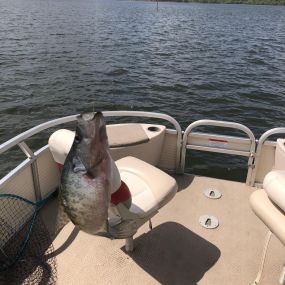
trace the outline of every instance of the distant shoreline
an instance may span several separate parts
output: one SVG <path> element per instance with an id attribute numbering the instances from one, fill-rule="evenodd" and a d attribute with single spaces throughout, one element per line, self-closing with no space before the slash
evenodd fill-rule
<path id="1" fill-rule="evenodd" d="M 222 4 L 241 4 L 260 5 L 285 5 L 285 0 L 187 0 L 183 1 L 179 0 L 158 0 L 158 2 L 172 2 L 191 3 L 195 3 Z M 148 0 L 151 1 L 156 2 L 156 0 Z"/>

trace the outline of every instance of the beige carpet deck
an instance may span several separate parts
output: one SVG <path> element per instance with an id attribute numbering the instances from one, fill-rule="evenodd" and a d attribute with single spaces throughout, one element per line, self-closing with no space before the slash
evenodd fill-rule
<path id="1" fill-rule="evenodd" d="M 179 184 L 180 190 L 171 202 L 162 209 L 153 219 L 154 230 L 149 231 L 146 224 L 135 237 L 135 251 L 128 255 L 124 250 L 124 240 L 109 240 L 105 238 L 92 236 L 76 230 L 71 224 L 67 225 L 57 237 L 54 242 L 57 265 L 57 278 L 58 284 L 70 285 L 77 284 L 180 284 L 219 285 L 223 284 L 240 285 L 252 284 L 257 274 L 264 242 L 267 230 L 251 211 L 248 200 L 250 193 L 255 189 L 247 187 L 243 184 L 201 177 L 184 176 L 176 177 Z M 272 285 L 277 284 L 283 261 L 285 261 L 285 249 L 276 238 L 272 237 L 269 247 L 261 282 L 262 285 Z M 217 216 L 221 225 L 215 230 L 208 230 L 201 227 L 198 222 L 199 217 L 204 214 L 209 214 Z M 202 191 L 209 187 L 214 187 L 220 190 L 224 196 L 218 200 L 210 200 L 203 195 Z M 51 203 L 45 210 L 47 224 L 50 224 L 51 232 L 54 218 L 54 207 Z"/>

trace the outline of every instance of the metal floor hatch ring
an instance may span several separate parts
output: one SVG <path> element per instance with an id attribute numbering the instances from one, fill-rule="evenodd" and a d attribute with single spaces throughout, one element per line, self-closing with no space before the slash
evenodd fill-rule
<path id="1" fill-rule="evenodd" d="M 215 188 L 210 187 L 210 188 L 205 189 L 204 191 L 204 195 L 209 198 L 212 199 L 217 199 L 221 198 L 222 195 L 220 191 Z"/>
<path id="2" fill-rule="evenodd" d="M 199 223 L 205 228 L 210 229 L 214 229 L 218 227 L 219 226 L 219 222 L 217 218 L 214 216 L 208 215 L 204 215 L 199 218 Z"/>

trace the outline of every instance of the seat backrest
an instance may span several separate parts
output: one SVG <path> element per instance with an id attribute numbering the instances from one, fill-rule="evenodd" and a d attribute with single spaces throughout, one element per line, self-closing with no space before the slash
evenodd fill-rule
<path id="1" fill-rule="evenodd" d="M 55 131 L 50 137 L 48 142 L 49 148 L 51 152 L 56 163 L 61 164 L 59 165 L 64 165 L 65 160 L 70 150 L 74 140 L 75 134 L 75 132 L 65 129 L 62 129 Z"/>

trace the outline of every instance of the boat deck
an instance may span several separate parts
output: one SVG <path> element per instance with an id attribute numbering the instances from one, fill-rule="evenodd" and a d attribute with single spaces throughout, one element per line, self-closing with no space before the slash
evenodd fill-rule
<path id="1" fill-rule="evenodd" d="M 54 252 L 50 255 L 56 258 L 56 274 L 57 284 L 169 284 L 193 284 L 216 285 L 225 284 L 238 285 L 253 284 L 258 272 L 266 235 L 268 230 L 258 219 L 250 209 L 249 196 L 256 189 L 241 183 L 195 176 L 185 175 L 175 177 L 179 185 L 179 191 L 172 201 L 167 205 L 152 219 L 154 229 L 150 231 L 147 224 L 143 226 L 135 236 L 135 250 L 131 253 L 126 253 L 124 249 L 124 240 L 111 240 L 101 237 L 92 236 L 82 232 L 78 232 L 71 223 L 62 230 L 53 242 Z M 277 284 L 285 256 L 284 246 L 273 235 L 270 241 L 260 284 L 265 285 L 272 285 Z M 205 214 L 211 214 L 219 218 L 220 226 L 215 229 L 205 229 L 198 222 L 199 217 Z M 55 200 L 43 209 L 44 220 L 52 233 L 55 216 Z M 218 188 L 222 193 L 222 198 L 215 200 L 204 197 L 203 190 L 209 187 Z"/>

